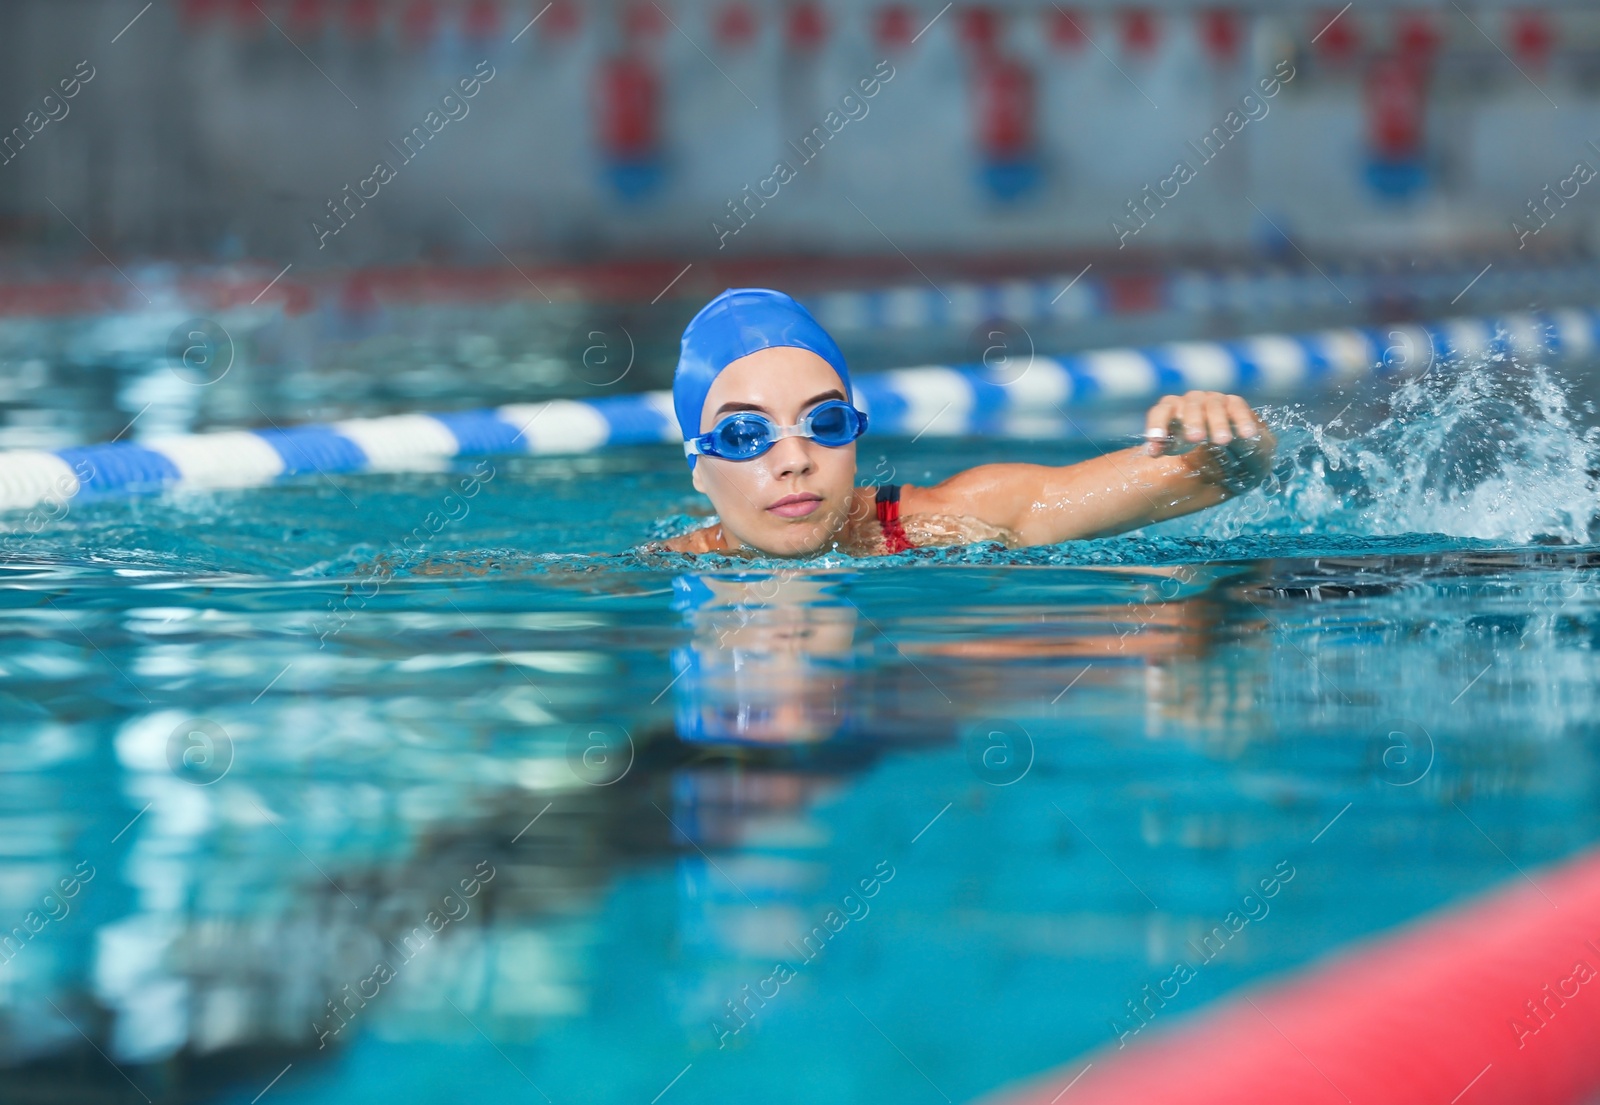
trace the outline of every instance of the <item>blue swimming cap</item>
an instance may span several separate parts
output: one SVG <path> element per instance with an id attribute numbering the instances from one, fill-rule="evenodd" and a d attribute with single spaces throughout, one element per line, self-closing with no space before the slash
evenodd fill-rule
<path id="1" fill-rule="evenodd" d="M 853 401 L 850 380 L 844 357 L 831 337 L 804 307 L 785 293 L 763 288 L 726 289 L 698 312 L 684 330 L 673 386 L 674 409 L 685 441 L 699 435 L 704 404 L 714 378 L 730 363 L 759 350 L 775 347 L 792 347 L 814 352 L 836 370 L 843 384 L 847 400 Z M 686 458 L 692 469 L 697 458 L 692 454 Z"/>

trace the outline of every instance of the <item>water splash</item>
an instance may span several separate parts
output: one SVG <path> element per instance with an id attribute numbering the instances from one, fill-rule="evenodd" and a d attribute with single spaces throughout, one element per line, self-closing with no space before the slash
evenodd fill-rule
<path id="1" fill-rule="evenodd" d="M 1600 428 L 1585 425 L 1584 411 L 1574 407 L 1571 385 L 1543 365 L 1522 366 L 1506 356 L 1440 366 L 1401 383 L 1382 397 L 1357 399 L 1331 419 L 1317 423 L 1297 409 L 1268 412 L 1279 428 L 1280 448 L 1273 480 L 1257 493 L 1152 531 L 1225 539 L 1252 534 L 1384 535 L 1430 533 L 1502 543 L 1589 542 L 1597 505 L 1596 463 L 1600 448 Z"/>

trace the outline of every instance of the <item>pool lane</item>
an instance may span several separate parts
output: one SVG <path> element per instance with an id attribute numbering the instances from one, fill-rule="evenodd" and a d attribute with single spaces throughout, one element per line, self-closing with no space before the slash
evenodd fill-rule
<path id="1" fill-rule="evenodd" d="M 12 913 L 52 918 L 7 963 L 6 1063 L 27 1101 L 68 1086 L 127 1093 L 121 1074 L 82 1044 L 75 1023 L 153 1100 L 250 1102 L 268 1086 L 297 1100 L 528 1100 L 815 1100 L 964 1100 L 1119 1041 L 1182 958 L 1194 972 L 1131 1042 L 1141 1044 L 1251 984 L 1594 845 L 1599 595 L 1588 550 L 1488 551 L 1470 546 L 1421 555 L 1062 566 L 914 565 L 805 575 L 712 572 L 709 601 L 684 602 L 673 571 L 472 574 L 396 579 L 320 646 L 304 627 L 349 581 L 129 576 L 104 567 L 18 573 L 5 593 L 8 812 L 26 849 L 6 861 Z M 83 861 L 96 873 L 67 898 L 59 885 Z"/>

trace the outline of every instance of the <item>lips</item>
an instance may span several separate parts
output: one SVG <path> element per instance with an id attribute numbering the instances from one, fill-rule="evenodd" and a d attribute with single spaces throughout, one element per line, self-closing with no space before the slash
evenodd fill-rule
<path id="1" fill-rule="evenodd" d="M 808 516 L 819 508 L 823 500 L 821 496 L 814 493 L 801 493 L 787 496 L 780 499 L 767 508 L 768 512 L 787 518 L 798 518 Z"/>

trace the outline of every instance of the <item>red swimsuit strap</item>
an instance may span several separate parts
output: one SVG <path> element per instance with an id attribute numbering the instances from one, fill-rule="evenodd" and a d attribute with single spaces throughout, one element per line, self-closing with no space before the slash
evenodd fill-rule
<path id="1" fill-rule="evenodd" d="M 891 554 L 903 552 L 915 547 L 906 536 L 900 520 L 900 485 L 888 484 L 878 488 L 876 498 L 876 509 L 877 517 L 883 532 L 886 551 Z"/>

